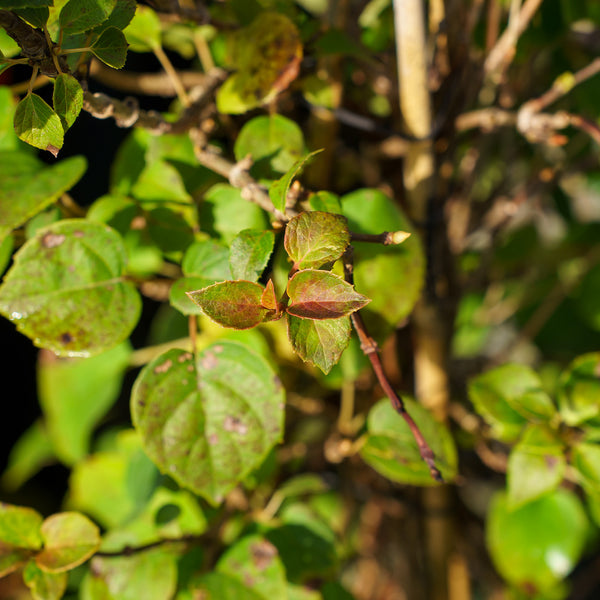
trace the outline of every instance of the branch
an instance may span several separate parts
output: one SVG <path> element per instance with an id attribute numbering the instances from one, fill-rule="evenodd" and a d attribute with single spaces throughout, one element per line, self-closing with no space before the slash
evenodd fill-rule
<path id="1" fill-rule="evenodd" d="M 118 557 L 123 556 L 127 557 L 159 547 L 166 544 L 177 543 L 184 543 L 188 544 L 199 543 L 204 537 L 200 535 L 184 535 L 178 538 L 168 538 L 159 540 L 138 546 L 124 546 L 122 549 L 113 551 L 99 551 L 94 554 L 95 557 Z"/>
<path id="2" fill-rule="evenodd" d="M 367 234 L 354 232 L 350 232 L 352 242 L 359 242 L 376 243 L 384 245 L 398 245 L 405 241 L 411 234 L 407 232 L 399 230 L 394 232 L 383 232 L 380 234 Z"/>
<path id="3" fill-rule="evenodd" d="M 431 448 L 425 439 L 418 426 L 406 409 L 403 401 L 390 384 L 385 374 L 380 360 L 378 348 L 374 339 L 369 334 L 358 311 L 351 315 L 353 325 L 359 337 L 361 348 L 370 361 L 374 372 L 383 390 L 390 400 L 393 407 L 403 418 L 410 429 L 419 449 L 419 453 L 428 466 L 431 476 L 435 481 L 443 482 L 443 478 L 435 463 L 435 456 Z M 344 256 L 344 268 L 345 280 L 354 286 L 353 267 L 353 250 L 350 245 Z"/>

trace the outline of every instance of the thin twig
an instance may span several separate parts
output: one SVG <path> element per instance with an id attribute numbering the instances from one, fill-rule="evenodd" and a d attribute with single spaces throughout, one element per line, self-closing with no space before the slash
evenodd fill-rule
<path id="1" fill-rule="evenodd" d="M 380 234 L 368 234 L 353 232 L 351 232 L 351 242 L 361 242 L 376 243 L 384 245 L 398 245 L 405 241 L 411 234 L 408 232 L 403 231 L 387 232 L 387 231 Z"/>
<path id="2" fill-rule="evenodd" d="M 94 554 L 95 557 L 117 557 L 122 556 L 127 557 L 147 551 L 167 544 L 176 543 L 181 543 L 190 544 L 199 543 L 203 538 L 203 536 L 197 535 L 184 535 L 178 538 L 168 538 L 159 540 L 138 546 L 126 546 L 119 550 L 111 551 L 99 551 Z"/>
<path id="3" fill-rule="evenodd" d="M 413 419 L 407 411 L 403 401 L 394 390 L 385 374 L 380 360 L 378 348 L 376 342 L 368 333 L 359 311 L 351 315 L 352 322 L 360 341 L 361 348 L 370 361 L 374 372 L 384 392 L 390 400 L 393 407 L 403 418 L 410 429 L 419 449 L 419 453 L 428 466 L 431 476 L 435 481 L 444 482 L 443 478 L 435 463 L 435 456 L 431 448 Z M 350 245 L 344 256 L 344 272 L 346 281 L 354 286 L 352 249 Z"/>

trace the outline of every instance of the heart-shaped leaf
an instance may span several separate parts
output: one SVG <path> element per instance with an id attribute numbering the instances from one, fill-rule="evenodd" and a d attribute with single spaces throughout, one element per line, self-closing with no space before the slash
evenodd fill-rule
<path id="1" fill-rule="evenodd" d="M 202 309 L 207 316 L 222 326 L 238 329 L 247 329 L 255 326 L 264 321 L 269 311 L 262 306 L 262 297 L 264 289 L 261 285 L 248 281 L 223 281 L 197 291 L 187 292 L 187 296 Z"/>
<path id="2" fill-rule="evenodd" d="M 267 264 L 273 248 L 274 242 L 274 235 L 272 231 L 268 230 L 254 230 L 248 229 L 240 232 L 232 241 L 230 247 L 230 264 L 232 277 L 235 279 L 241 279 L 251 281 L 257 281 L 261 275 Z"/>
<path id="3" fill-rule="evenodd" d="M 296 273 L 288 282 L 287 291 L 291 302 L 286 309 L 289 314 L 298 317 L 308 319 L 335 319 L 347 316 L 368 304 L 370 300 L 361 294 L 357 293 L 351 285 L 338 276 L 330 272 L 307 269 Z"/>
<path id="4" fill-rule="evenodd" d="M 287 314 L 288 336 L 294 350 L 302 360 L 317 367 L 327 374 L 338 360 L 350 341 L 351 329 L 349 316 L 336 319 L 321 320 L 305 319 L 298 318 Z"/>
<path id="5" fill-rule="evenodd" d="M 171 350 L 148 364 L 137 379 L 132 393 L 131 410 L 134 424 L 140 433 L 147 453 L 155 463 L 183 486 L 190 489 L 213 503 L 219 503 L 228 492 L 264 459 L 265 455 L 280 439 L 282 434 L 284 393 L 278 378 L 264 359 L 239 343 L 224 341 L 207 348 L 194 359 L 192 354 L 178 350 Z"/>
<path id="6" fill-rule="evenodd" d="M 36 563 L 42 570 L 53 573 L 57 573 L 72 569 L 87 560 L 100 546 L 100 532 L 98 527 L 81 513 L 73 512 L 55 513 L 46 519 L 41 526 L 41 534 L 44 541 L 44 548 L 35 558 Z"/>
<path id="7" fill-rule="evenodd" d="M 18 329 L 33 340 L 35 344 L 63 355 L 90 355 L 111 348 L 128 337 L 137 322 L 141 307 L 141 301 L 134 284 L 124 279 L 126 253 L 122 238 L 111 228 L 102 224 L 78 219 L 60 221 L 37 232 L 36 236 L 23 245 L 16 254 L 14 263 L 0 287 L 0 312 L 16 323 Z"/>
<path id="8" fill-rule="evenodd" d="M 94 42 L 90 48 L 92 53 L 100 60 L 109 66 L 117 69 L 121 69 L 125 65 L 127 52 L 127 42 L 124 33 L 115 27 L 107 27 Z"/>
<path id="9" fill-rule="evenodd" d="M 25 142 L 37 148 L 48 151 L 56 156 L 63 144 L 64 138 L 64 131 L 59 116 L 39 95 L 29 93 L 17 105 L 14 118 L 14 126 L 18 137 Z"/>
<path id="10" fill-rule="evenodd" d="M 83 91 L 81 85 L 72 75 L 61 73 L 56 78 L 54 83 L 53 100 L 54 109 L 60 118 L 64 131 L 67 131 L 75 121 L 81 110 L 83 105 Z"/>
<path id="11" fill-rule="evenodd" d="M 334 262 L 340 258 L 350 243 L 350 235 L 345 217 L 335 214 L 317 211 L 303 213 L 291 219 L 286 228 L 284 242 L 284 246 L 289 256 L 293 261 L 297 269 L 317 269 Z"/>
<path id="12" fill-rule="evenodd" d="M 269 196 L 275 208 L 281 212 L 285 212 L 287 194 L 294 179 L 301 173 L 304 168 L 322 149 L 320 149 L 310 153 L 294 163 L 286 173 L 279 179 L 273 182 L 269 188 Z"/>

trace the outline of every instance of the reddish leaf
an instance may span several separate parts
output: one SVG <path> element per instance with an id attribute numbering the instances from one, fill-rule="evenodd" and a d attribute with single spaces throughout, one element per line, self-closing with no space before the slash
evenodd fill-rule
<path id="1" fill-rule="evenodd" d="M 288 294 L 291 301 L 287 308 L 287 313 L 301 318 L 316 319 L 333 319 L 349 315 L 363 307 L 371 300 L 356 292 L 353 287 L 338 276 L 327 271 L 311 270 L 298 271 L 289 281 L 287 288 Z"/>
<path id="2" fill-rule="evenodd" d="M 278 303 L 274 287 L 273 280 L 269 279 L 262 295 L 261 300 L 261 305 L 265 308 L 271 310 L 277 311 L 278 307 Z"/>
<path id="3" fill-rule="evenodd" d="M 261 305 L 264 289 L 261 285 L 249 281 L 239 280 L 237 281 L 223 281 L 199 290 L 186 293 L 190 299 L 200 307 L 208 317 L 223 326 L 238 329 L 246 329 L 254 327 L 269 317 L 271 312 Z"/>
<path id="4" fill-rule="evenodd" d="M 286 228 L 284 243 L 287 253 L 299 269 L 320 268 L 328 263 L 332 263 L 341 257 L 350 242 L 350 237 L 345 216 L 317 211 L 303 213 L 290 220 Z"/>

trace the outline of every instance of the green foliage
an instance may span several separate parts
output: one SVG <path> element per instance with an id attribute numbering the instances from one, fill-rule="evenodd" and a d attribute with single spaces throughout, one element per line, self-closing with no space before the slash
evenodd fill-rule
<path id="1" fill-rule="evenodd" d="M 437 114 L 431 140 L 398 135 L 408 121 L 398 117 L 392 1 L 374 0 L 334 18 L 324 0 L 144 3 L 128 0 L 13 0 L 0 7 L 0 71 L 5 78 L 31 67 L 31 80 L 0 88 L 0 313 L 39 349 L 35 371 L 40 413 L 11 448 L 0 484 L 16 501 L 0 503 L 0 576 L 15 575 L 35 600 L 196 600 L 342 600 L 405 597 L 418 588 L 428 598 L 441 579 L 434 531 L 462 531 L 456 554 L 478 562 L 472 573 L 487 573 L 491 563 L 506 585 L 506 596 L 526 600 L 566 600 L 570 578 L 598 548 L 600 517 L 600 352 L 597 149 L 589 140 L 600 141 L 592 53 L 600 12 L 592 0 L 543 5 L 497 72 L 487 72 L 494 38 L 504 39 L 489 14 L 519 10 L 505 2 L 493 3 L 485 18 L 451 13 L 438 38 L 428 79 Z M 97 165 L 82 156 L 59 156 L 81 123 L 82 110 L 111 127 L 131 128 L 110 162 L 110 179 L 85 208 L 77 205 L 77 187 Z M 70 475 L 58 506 L 27 486 L 47 465 L 59 463 Z M 426 148 L 437 168 L 426 207 L 412 205 Z M 121 73 L 129 51 L 146 55 L 166 73 Z M 178 96 L 162 113 L 146 109 L 144 93 Z M 473 598 L 497 595 L 496 583 L 473 581 Z M 95 93 L 97 77 L 119 97 L 133 93 L 136 101 Z M 390 567 L 414 579 L 405 586 L 387 572 Z M 372 571 L 369 597 L 360 578 Z M 7 406 L 21 397 L 6 390 Z M 445 488 L 456 485 L 455 506 Z M 548 105 L 561 98 L 561 113 Z"/>

